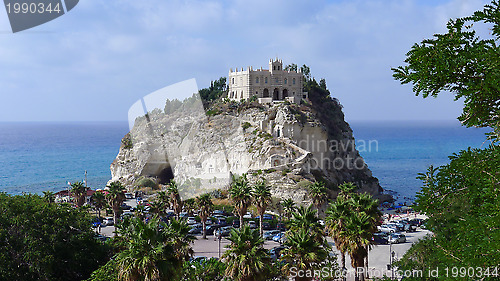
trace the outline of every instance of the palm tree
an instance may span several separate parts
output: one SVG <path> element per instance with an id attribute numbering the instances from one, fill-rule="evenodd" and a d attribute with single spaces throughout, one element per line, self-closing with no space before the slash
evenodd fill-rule
<path id="1" fill-rule="evenodd" d="M 253 191 L 253 195 L 255 203 L 256 206 L 260 217 L 259 222 L 260 235 L 262 236 L 263 234 L 263 230 L 262 226 L 263 220 L 263 216 L 267 208 L 271 203 L 271 195 L 270 186 L 267 185 L 264 179 L 262 179 L 255 184 Z"/>
<path id="2" fill-rule="evenodd" d="M 190 227 L 183 221 L 173 219 L 167 227 L 162 230 L 168 235 L 168 236 L 173 246 L 174 256 L 179 260 L 183 261 L 187 261 L 191 258 L 194 253 L 191 245 L 196 239 L 193 235 L 189 234 Z"/>
<path id="3" fill-rule="evenodd" d="M 288 199 L 284 199 L 281 204 L 282 205 L 285 216 L 289 221 L 292 214 L 295 210 L 295 202 L 290 198 L 286 198 Z"/>
<path id="4" fill-rule="evenodd" d="M 44 200 L 48 202 L 48 203 L 52 203 L 55 202 L 55 196 L 54 192 L 50 191 L 45 191 L 44 190 L 43 195 Z"/>
<path id="5" fill-rule="evenodd" d="M 88 188 L 81 182 L 75 182 L 71 184 L 71 194 L 72 192 L 74 196 L 76 201 L 76 205 L 79 207 L 83 206 L 85 202 L 85 199 Z"/>
<path id="6" fill-rule="evenodd" d="M 163 191 L 159 191 L 157 194 L 157 201 L 161 202 L 165 208 L 169 208 L 170 204 L 170 200 L 169 195 L 167 192 Z"/>
<path id="7" fill-rule="evenodd" d="M 341 255 L 341 259 L 342 269 L 345 270 L 346 266 L 345 256 L 347 251 L 347 238 L 344 236 L 345 232 L 343 232 L 346 222 L 347 217 L 351 215 L 352 211 L 351 206 L 345 197 L 339 196 L 334 203 L 330 204 L 329 208 L 327 209 L 325 221 L 326 228 L 328 229 L 329 234 L 333 239 L 335 243 L 336 248 L 340 251 Z"/>
<path id="8" fill-rule="evenodd" d="M 369 218 L 370 223 L 368 227 L 369 232 L 373 235 L 373 233 L 378 232 L 377 225 L 380 225 L 380 222 L 382 215 L 381 211 L 378 208 L 379 205 L 377 200 L 374 200 L 370 194 L 364 193 L 361 194 L 357 193 L 352 198 L 354 202 L 355 210 L 358 212 L 362 212 L 366 214 Z M 371 245 L 372 244 L 368 244 L 366 249 L 365 266 L 365 272 L 368 272 L 368 255 Z"/>
<path id="9" fill-rule="evenodd" d="M 193 214 L 193 210 L 194 210 L 196 206 L 196 202 L 194 198 L 190 198 L 186 200 L 184 200 L 183 204 L 185 212 L 187 212 L 188 216 L 192 216 Z"/>
<path id="10" fill-rule="evenodd" d="M 288 275 L 291 268 L 294 267 L 298 270 L 313 270 L 321 263 L 325 261 L 328 257 L 328 253 L 327 249 L 322 241 L 317 241 L 308 229 L 303 228 L 297 231 L 289 231 L 285 243 L 286 248 L 282 252 L 282 259 L 286 262 L 282 270 Z M 312 280 L 312 277 L 301 276 L 296 276 L 294 280 Z"/>
<path id="11" fill-rule="evenodd" d="M 326 243 L 324 240 L 324 233 L 323 228 L 319 222 L 319 218 L 317 216 L 315 211 L 313 211 L 312 206 L 305 207 L 301 206 L 292 214 L 293 218 L 289 222 L 290 228 L 289 232 L 296 232 L 302 229 L 307 230 L 309 235 L 314 239 L 319 242 Z"/>
<path id="12" fill-rule="evenodd" d="M 229 189 L 229 194 L 234 204 L 240 219 L 240 227 L 244 226 L 243 225 L 243 217 L 246 213 L 248 208 L 251 204 L 252 198 L 251 188 L 246 177 L 246 173 L 239 177 L 233 176 L 231 185 Z"/>
<path id="13" fill-rule="evenodd" d="M 162 217 L 165 215 L 166 207 L 164 204 L 165 203 L 157 198 L 157 200 L 152 202 L 150 208 L 150 212 L 157 215 L 157 216 Z"/>
<path id="14" fill-rule="evenodd" d="M 363 212 L 360 213 L 354 212 L 352 216 L 347 217 L 343 236 L 347 237 L 346 238 L 346 242 L 348 250 L 350 255 L 352 267 L 356 270 L 356 280 L 364 280 L 364 274 L 362 269 L 365 265 L 364 261 L 368 253 L 367 251 L 373 234 L 370 230 L 371 224 L 371 218 Z"/>
<path id="15" fill-rule="evenodd" d="M 174 180 L 171 180 L 169 184 L 167 186 L 167 193 L 168 191 L 170 201 L 177 219 L 179 219 L 180 214 L 182 210 L 182 207 L 183 203 L 180 197 L 180 196 L 177 184 Z"/>
<path id="16" fill-rule="evenodd" d="M 368 253 L 370 245 L 370 239 L 377 230 L 377 225 L 379 222 L 381 214 L 378 208 L 378 203 L 368 194 L 360 194 L 354 192 L 355 186 L 351 183 L 340 185 L 341 191 L 335 202 L 330 205 L 327 211 L 326 224 L 330 234 L 334 240 L 337 247 L 342 254 L 342 265 L 345 269 L 345 253 L 348 252 L 351 258 L 352 266 L 356 268 L 367 266 Z M 364 275 L 360 276 L 364 281 Z M 356 275 L 356 279 L 360 278 Z"/>
<path id="17" fill-rule="evenodd" d="M 168 280 L 168 281 L 177 279 L 182 268 L 182 261 L 175 256 L 174 246 L 168 231 L 164 231 L 168 226 L 159 222 L 158 218 L 155 217 L 147 223 L 137 218 L 124 221 L 118 229 L 120 236 L 119 240 L 125 249 L 116 255 L 117 268 L 120 280 L 134 281 L 137 280 L 149 280 L 153 281 Z M 160 229 L 159 225 L 164 226 L 163 230 Z"/>
<path id="18" fill-rule="evenodd" d="M 145 220 L 147 215 L 146 206 L 142 205 L 137 205 L 134 212 L 134 216 L 139 219 L 141 220 Z"/>
<path id="19" fill-rule="evenodd" d="M 203 239 L 206 239 L 206 222 L 211 213 L 213 208 L 213 204 L 211 200 L 211 197 L 209 193 L 208 193 L 200 195 L 196 199 L 196 204 L 199 210 L 198 213 L 199 217 L 201 218 L 203 235 Z"/>
<path id="20" fill-rule="evenodd" d="M 310 185 L 309 188 L 309 194 L 312 200 L 314 205 L 317 209 L 318 213 L 319 216 L 321 208 L 323 204 L 327 202 L 327 190 L 323 182 L 321 181 L 316 181 Z"/>
<path id="21" fill-rule="evenodd" d="M 234 229 L 232 230 L 228 239 L 231 243 L 227 246 L 228 250 L 224 253 L 222 257 L 227 265 L 226 274 L 228 276 L 233 280 L 240 281 L 251 281 L 266 280 L 266 265 L 269 261 L 267 250 L 263 249 L 264 241 L 257 230 L 253 230 L 248 226 L 241 226 L 240 229 Z"/>
<path id="22" fill-rule="evenodd" d="M 108 193 L 106 196 L 108 203 L 112 208 L 113 212 L 114 224 L 117 224 L 119 216 L 121 215 L 121 206 L 122 204 L 125 200 L 125 190 L 122 184 L 118 181 L 113 181 L 115 182 L 111 182 L 107 187 L 108 189 Z"/>
<path id="23" fill-rule="evenodd" d="M 106 207 L 107 204 L 105 195 L 104 193 L 100 191 L 96 191 L 92 196 L 91 199 L 92 203 L 96 209 L 96 211 L 100 214 L 98 215 L 100 218 L 101 214 L 101 210 Z"/>

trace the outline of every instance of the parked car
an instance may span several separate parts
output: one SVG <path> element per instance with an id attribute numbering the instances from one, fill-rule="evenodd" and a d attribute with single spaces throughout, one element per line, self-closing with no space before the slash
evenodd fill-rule
<path id="1" fill-rule="evenodd" d="M 281 251 L 285 249 L 285 247 L 283 246 L 278 246 L 269 250 L 269 254 L 271 258 L 271 259 L 276 261 L 280 256 Z"/>
<path id="2" fill-rule="evenodd" d="M 230 231 L 234 228 L 231 226 L 227 226 L 223 227 L 219 228 L 221 229 L 216 230 L 216 234 L 219 235 L 219 234 L 224 237 L 224 236 L 228 236 L 230 235 Z"/>
<path id="3" fill-rule="evenodd" d="M 107 217 L 104 219 L 102 224 L 107 226 L 111 226 L 114 225 L 114 218 L 112 217 Z"/>
<path id="4" fill-rule="evenodd" d="M 188 232 L 190 234 L 198 234 L 202 233 L 203 226 L 201 225 L 203 224 L 194 224 Z"/>
<path id="5" fill-rule="evenodd" d="M 245 219 L 251 219 L 252 218 L 252 214 L 249 212 L 248 212 L 242 217 Z"/>
<path id="6" fill-rule="evenodd" d="M 372 243 L 375 244 L 387 244 L 388 242 L 388 234 L 384 232 L 377 232 L 376 234 L 375 232 L 372 238 Z"/>
<path id="7" fill-rule="evenodd" d="M 126 204 L 127 203 L 123 203 L 121 206 L 121 209 L 124 210 L 130 210 L 132 207 L 131 206 Z"/>
<path id="8" fill-rule="evenodd" d="M 264 233 L 263 234 L 263 239 L 268 240 L 272 240 L 273 237 L 280 233 L 280 231 L 278 230 L 271 230 L 269 231 L 268 231 Z"/>
<path id="9" fill-rule="evenodd" d="M 212 216 L 219 215 L 225 216 L 224 215 L 224 211 L 220 210 L 214 210 L 212 214 Z"/>
<path id="10" fill-rule="evenodd" d="M 256 229 L 257 227 L 257 225 L 255 221 L 249 221 L 248 224 L 251 229 Z"/>
<path id="11" fill-rule="evenodd" d="M 235 220 L 232 222 L 232 226 L 235 228 L 239 228 L 240 226 L 240 221 L 239 220 Z"/>
<path id="12" fill-rule="evenodd" d="M 276 242 L 284 243 L 286 239 L 285 237 L 285 233 L 283 232 L 282 232 L 278 233 L 278 234 L 274 236 L 272 240 Z"/>
<path id="13" fill-rule="evenodd" d="M 217 220 L 217 224 L 222 227 L 223 227 L 228 225 L 225 218 L 220 218 Z"/>
<path id="14" fill-rule="evenodd" d="M 135 196 L 131 193 L 125 193 L 125 198 L 128 199 L 133 199 L 134 197 Z"/>
<path id="15" fill-rule="evenodd" d="M 188 217 L 187 220 L 187 224 L 190 225 L 196 224 L 197 222 L 195 218 L 196 217 Z"/>
<path id="16" fill-rule="evenodd" d="M 423 222 L 423 219 L 415 218 L 411 220 L 410 219 L 409 224 L 419 227 Z"/>
<path id="17" fill-rule="evenodd" d="M 378 230 L 378 231 L 388 233 L 395 233 L 396 231 L 396 229 L 394 228 L 392 228 L 387 225 L 379 225 L 381 226 L 377 226 Z"/>
<path id="18" fill-rule="evenodd" d="M 263 216 L 263 220 L 271 220 L 275 217 L 273 215 L 269 214 L 264 214 Z"/>
<path id="19" fill-rule="evenodd" d="M 207 260 L 207 257 L 203 256 L 195 256 L 189 259 L 190 262 L 194 262 L 201 263 Z"/>
<path id="20" fill-rule="evenodd" d="M 276 228 L 277 229 L 282 231 L 286 231 L 286 227 L 284 223 L 277 223 Z"/>
<path id="21" fill-rule="evenodd" d="M 388 241 L 391 243 L 395 243 L 395 244 L 399 243 L 403 243 L 406 242 L 406 236 L 404 234 L 398 233 L 392 233 L 389 237 Z"/>
<path id="22" fill-rule="evenodd" d="M 271 224 L 267 222 L 263 222 L 262 225 L 263 230 L 271 230 L 272 228 Z"/>
<path id="23" fill-rule="evenodd" d="M 215 224 L 213 225 L 206 226 L 206 234 L 209 235 L 213 235 L 216 230 L 220 228 L 220 226 Z"/>

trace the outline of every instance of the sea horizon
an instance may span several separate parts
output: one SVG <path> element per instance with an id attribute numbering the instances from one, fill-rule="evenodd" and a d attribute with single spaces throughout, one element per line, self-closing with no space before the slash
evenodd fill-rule
<path id="1" fill-rule="evenodd" d="M 128 131 L 128 123 L 124 121 L 35 121 L 7 122 L 0 122 L 1 135 L 0 140 L 0 182 L 0 191 L 11 194 L 32 193 L 40 194 L 47 190 L 56 192 L 67 188 L 67 182 L 82 181 L 87 170 L 87 184 L 94 189 L 103 188 L 111 178 L 109 167 L 118 153 L 122 138 Z M 413 199 L 421 184 L 416 178 L 417 174 L 425 172 L 429 165 L 439 166 L 447 163 L 449 156 L 469 147 L 486 147 L 486 136 L 487 128 L 465 128 L 456 120 L 441 120 L 437 121 L 423 120 L 396 120 L 390 121 L 368 120 L 355 120 L 349 122 L 357 145 L 361 155 L 386 192 L 394 192 L 396 197 Z M 360 141 L 377 141 L 376 148 L 361 148 Z"/>

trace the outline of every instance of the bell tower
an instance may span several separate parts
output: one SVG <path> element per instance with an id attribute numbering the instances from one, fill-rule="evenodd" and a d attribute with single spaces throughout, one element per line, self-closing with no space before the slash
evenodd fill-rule
<path id="1" fill-rule="evenodd" d="M 283 69 L 282 60 L 281 60 L 277 58 L 275 60 L 271 59 L 270 58 L 269 65 L 269 70 L 271 74 L 272 74 L 276 72 L 281 72 Z"/>

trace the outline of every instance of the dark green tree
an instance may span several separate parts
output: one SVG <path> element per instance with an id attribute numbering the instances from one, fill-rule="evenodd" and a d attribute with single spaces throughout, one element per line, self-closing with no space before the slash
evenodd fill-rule
<path id="1" fill-rule="evenodd" d="M 228 239 L 231 243 L 227 246 L 228 250 L 224 253 L 223 258 L 227 266 L 226 271 L 227 276 L 236 281 L 251 281 L 266 280 L 267 268 L 266 264 L 269 262 L 269 257 L 267 251 L 263 247 L 264 241 L 257 230 L 253 230 L 248 226 L 241 226 L 240 229 L 232 230 L 229 238 Z"/>
<path id="2" fill-rule="evenodd" d="M 252 189 L 245 174 L 239 176 L 233 176 L 231 185 L 229 189 L 229 193 L 230 197 L 233 202 L 238 215 L 240 220 L 240 227 L 244 226 L 243 225 L 243 217 L 246 213 L 248 208 L 251 204 L 252 200 Z"/>
<path id="3" fill-rule="evenodd" d="M 94 238 L 94 233 L 91 229 L 91 218 L 87 212 L 78 208 L 74 208 L 68 204 L 60 204 L 48 203 L 43 197 L 36 195 L 10 196 L 1 192 L 0 197 L 0 280 L 82 280 L 88 278 L 92 272 L 107 261 L 109 248 Z"/>
<path id="4" fill-rule="evenodd" d="M 253 188 L 253 191 L 252 191 L 254 199 L 255 207 L 256 205 L 259 215 L 259 224 L 260 234 L 262 237 L 263 233 L 263 216 L 266 210 L 272 202 L 271 201 L 271 190 L 269 184 L 268 186 L 266 182 L 264 179 L 260 179 L 262 180 L 257 181 Z"/>
<path id="5" fill-rule="evenodd" d="M 406 65 L 393 69 L 395 78 L 403 83 L 412 83 L 414 92 L 424 97 L 436 96 L 443 91 L 448 91 L 454 94 L 456 98 L 464 98 L 464 111 L 459 118 L 465 126 L 491 127 L 494 131 L 489 135 L 495 143 L 484 149 L 467 149 L 451 156 L 449 164 L 436 168 L 431 166 L 426 173 L 420 174 L 418 178 L 423 181 L 423 186 L 417 196 L 415 209 L 428 215 L 429 219 L 426 225 L 433 233 L 433 237 L 428 237 L 415 244 L 397 264 L 402 270 L 411 269 L 419 269 L 426 270 L 439 268 L 442 273 L 445 268 L 473 268 L 481 272 L 481 276 L 466 276 L 462 280 L 497 280 L 499 276 L 492 276 L 492 267 L 497 267 L 500 262 L 500 184 L 500 157 L 498 145 L 499 127 L 500 50 L 497 44 L 500 37 L 500 6 L 498 1 L 493 1 L 481 11 L 475 12 L 472 16 L 448 21 L 447 34 L 438 34 L 413 46 L 407 55 Z M 480 39 L 473 28 L 486 23 L 491 29 L 491 38 Z M 447 277 L 444 274 L 432 280 L 455 280 L 452 275 Z"/>

